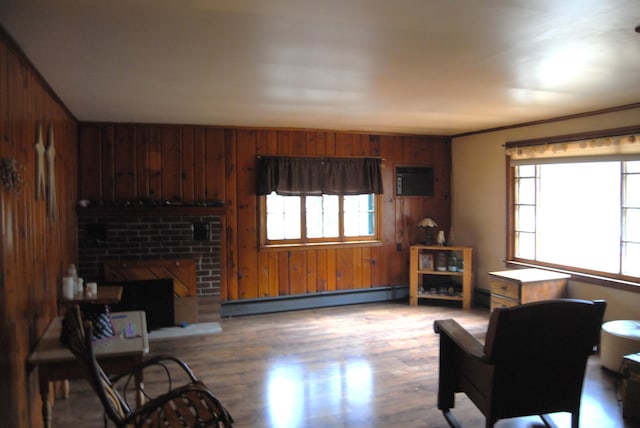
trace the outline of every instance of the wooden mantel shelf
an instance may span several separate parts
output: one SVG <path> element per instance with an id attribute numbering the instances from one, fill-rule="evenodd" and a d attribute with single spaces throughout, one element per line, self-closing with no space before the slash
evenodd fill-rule
<path id="1" fill-rule="evenodd" d="M 205 207 L 183 206 L 159 206 L 155 207 L 99 207 L 77 208 L 78 216 L 201 216 L 205 215 L 224 216 L 226 213 L 226 207 Z"/>

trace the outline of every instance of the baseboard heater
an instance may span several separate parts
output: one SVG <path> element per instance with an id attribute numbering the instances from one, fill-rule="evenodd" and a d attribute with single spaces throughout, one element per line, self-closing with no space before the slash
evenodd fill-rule
<path id="1" fill-rule="evenodd" d="M 228 317 L 308 309 L 355 304 L 402 300 L 408 299 L 409 295 L 408 286 L 387 286 L 383 287 L 320 293 L 306 295 L 300 295 L 226 302 L 221 303 L 221 317 Z"/>

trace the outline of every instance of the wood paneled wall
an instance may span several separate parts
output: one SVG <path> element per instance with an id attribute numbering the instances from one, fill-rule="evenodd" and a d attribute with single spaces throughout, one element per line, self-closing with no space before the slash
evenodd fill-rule
<path id="1" fill-rule="evenodd" d="M 226 256 L 226 280 L 221 289 L 222 301 L 240 300 L 408 284 L 408 247 L 421 239 L 422 235 L 416 224 L 424 216 L 434 217 L 446 231 L 450 221 L 450 179 L 451 165 L 450 140 L 445 137 L 374 135 L 342 132 L 208 127 L 200 126 L 84 123 L 79 128 L 80 176 L 80 197 L 110 205 L 127 200 L 175 201 L 188 204 L 214 200 L 224 201 L 226 222 L 223 252 Z M 255 175 L 256 157 L 261 155 L 374 156 L 382 157 L 385 193 L 382 198 L 382 245 L 342 248 L 270 251 L 260 251 L 258 243 L 258 199 L 255 195 Z M 396 165 L 420 165 L 433 167 L 435 176 L 434 197 L 394 198 L 394 169 Z"/>
<path id="2" fill-rule="evenodd" d="M 6 34 L 0 28 L 0 158 L 14 158 L 22 166 L 21 173 L 25 184 L 19 194 L 11 193 L 0 184 L 0 403 L 1 425 L 11 427 L 42 427 L 40 402 L 35 372 L 26 362 L 32 348 L 50 321 L 57 313 L 62 273 L 70 263 L 75 263 L 77 253 L 75 204 L 77 199 L 77 136 L 76 121 L 58 100 L 28 61 Z M 56 154 L 55 161 L 55 185 L 57 197 L 57 207 L 55 219 L 47 216 L 47 200 L 36 200 L 35 188 L 36 168 L 36 154 L 34 149 L 37 125 L 42 125 L 45 143 L 49 125 L 53 130 Z"/>

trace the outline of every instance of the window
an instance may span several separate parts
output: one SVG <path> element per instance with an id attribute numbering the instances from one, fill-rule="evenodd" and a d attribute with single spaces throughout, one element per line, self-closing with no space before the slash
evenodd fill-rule
<path id="1" fill-rule="evenodd" d="M 351 195 L 290 196 L 282 196 L 273 192 L 265 197 L 266 229 L 266 239 L 265 244 L 284 244 L 335 243 L 374 240 L 376 236 L 376 198 L 374 194 Z"/>
<path id="2" fill-rule="evenodd" d="M 551 144 L 551 147 L 530 149 L 530 156 L 522 155 L 514 162 L 518 156 L 510 152 L 512 161 L 510 239 L 510 256 L 513 260 L 567 269 L 582 273 L 632 281 L 636 282 L 640 277 L 640 219 L 640 161 L 637 156 L 622 155 L 608 156 L 578 156 L 586 153 L 578 151 L 566 156 L 540 156 L 544 151 L 567 150 L 566 144 L 561 149 Z M 579 147 L 586 148 L 582 142 Z"/>
<path id="3" fill-rule="evenodd" d="M 378 194 L 382 194 L 381 160 L 374 158 L 313 158 L 261 157 L 258 164 L 256 190 L 261 199 L 261 245 L 274 245 L 341 244 L 377 240 L 379 224 Z"/>

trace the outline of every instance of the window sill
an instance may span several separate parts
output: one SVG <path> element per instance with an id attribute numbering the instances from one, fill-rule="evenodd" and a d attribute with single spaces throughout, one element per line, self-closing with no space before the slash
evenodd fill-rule
<path id="1" fill-rule="evenodd" d="M 264 245 L 260 247 L 260 251 L 290 251 L 303 250 L 326 249 L 351 248 L 373 247 L 382 246 L 382 241 L 376 240 L 368 240 L 366 241 L 356 241 L 340 242 L 312 243 L 302 244 L 298 243 L 292 244 L 286 244 Z"/>
<path id="2" fill-rule="evenodd" d="M 631 281 L 595 275 L 565 269 L 550 267 L 543 264 L 538 264 L 528 263 L 511 260 L 505 262 L 507 267 L 532 268 L 539 268 L 567 274 L 571 275 L 571 279 L 578 281 L 625 291 L 637 293 L 640 293 L 640 283 Z"/>

